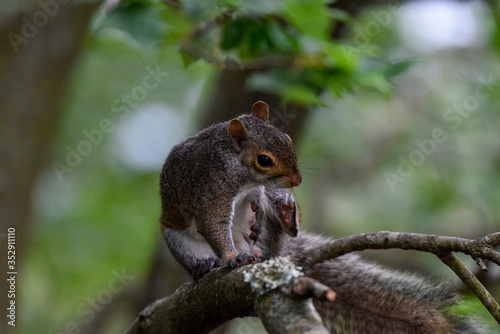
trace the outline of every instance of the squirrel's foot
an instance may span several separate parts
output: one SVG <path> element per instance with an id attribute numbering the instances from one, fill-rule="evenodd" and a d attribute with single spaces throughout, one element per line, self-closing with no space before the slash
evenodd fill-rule
<path id="1" fill-rule="evenodd" d="M 250 227 L 251 232 L 249 236 L 249 239 L 254 241 L 254 245 L 256 243 L 262 231 L 262 228 L 266 219 L 265 214 L 262 208 L 259 208 L 255 202 L 251 202 L 251 210 L 255 212 L 256 218 L 256 223 Z"/>
<path id="2" fill-rule="evenodd" d="M 239 265 L 243 265 L 250 264 L 259 263 L 260 261 L 260 259 L 254 256 L 247 253 L 241 253 L 237 255 L 236 259 Z"/>
<path id="3" fill-rule="evenodd" d="M 193 273 L 193 279 L 195 280 L 199 279 L 213 269 L 217 268 L 221 266 L 219 259 L 211 258 L 207 259 L 200 260 L 196 268 Z"/>
<path id="4" fill-rule="evenodd" d="M 228 261 L 228 265 L 233 268 L 236 268 L 243 265 L 250 264 L 259 263 L 260 259 L 254 256 L 247 253 L 241 253 L 236 256 L 236 257 L 231 259 Z"/>
<path id="5" fill-rule="evenodd" d="M 260 224 L 256 223 L 250 227 L 251 232 L 249 236 L 249 239 L 253 241 L 254 241 L 254 245 L 256 243 L 262 231 L 262 224 Z"/>
<path id="6" fill-rule="evenodd" d="M 279 216 L 283 224 L 282 224 L 284 229 L 292 236 L 297 236 L 298 234 L 298 230 L 296 222 L 295 224 L 296 204 L 294 203 L 291 203 L 287 204 L 282 204 L 280 209 L 279 212 Z"/>

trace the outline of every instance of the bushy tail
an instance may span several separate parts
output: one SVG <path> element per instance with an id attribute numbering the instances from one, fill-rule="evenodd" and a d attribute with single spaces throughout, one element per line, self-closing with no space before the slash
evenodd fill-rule
<path id="1" fill-rule="evenodd" d="M 453 313 L 453 308 L 460 304 L 460 295 L 452 290 L 446 283 L 433 284 L 418 276 L 405 274 L 387 269 L 375 264 L 364 261 L 358 255 L 348 254 L 319 264 L 308 270 L 307 275 L 332 288 L 337 294 L 337 299 L 332 302 L 315 302 L 315 306 L 323 319 L 325 325 L 333 333 L 379 334 L 392 333 L 421 334 L 452 333 L 489 333 L 485 326 L 472 316 L 463 316 Z M 308 235 L 304 233 L 300 238 L 289 239 L 288 248 L 292 256 L 327 240 L 317 236 Z"/>

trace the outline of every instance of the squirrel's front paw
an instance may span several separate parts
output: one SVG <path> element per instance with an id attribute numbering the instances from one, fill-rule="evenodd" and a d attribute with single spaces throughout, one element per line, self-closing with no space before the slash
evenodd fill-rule
<path id="1" fill-rule="evenodd" d="M 199 279 L 213 269 L 217 268 L 221 266 L 219 259 L 211 258 L 207 259 L 200 260 L 196 268 L 193 273 L 193 279 L 195 280 Z"/>
<path id="2" fill-rule="evenodd" d="M 282 222 L 282 225 L 286 232 L 293 237 L 298 236 L 298 228 L 296 220 L 296 203 L 291 203 L 289 204 L 282 204 L 279 210 L 279 216 Z"/>

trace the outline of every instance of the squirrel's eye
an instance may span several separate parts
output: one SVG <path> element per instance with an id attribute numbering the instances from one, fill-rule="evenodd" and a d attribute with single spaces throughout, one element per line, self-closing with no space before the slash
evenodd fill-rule
<path id="1" fill-rule="evenodd" d="M 273 166 L 273 162 L 272 158 L 266 155 L 258 155 L 257 157 L 257 161 L 260 166 L 265 168 L 269 168 Z"/>

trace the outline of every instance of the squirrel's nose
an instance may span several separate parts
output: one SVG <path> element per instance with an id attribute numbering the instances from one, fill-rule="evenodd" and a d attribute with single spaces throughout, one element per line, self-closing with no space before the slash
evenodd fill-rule
<path id="1" fill-rule="evenodd" d="M 296 172 L 292 177 L 292 187 L 301 185 L 302 180 L 302 176 L 300 172 Z"/>

